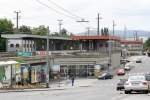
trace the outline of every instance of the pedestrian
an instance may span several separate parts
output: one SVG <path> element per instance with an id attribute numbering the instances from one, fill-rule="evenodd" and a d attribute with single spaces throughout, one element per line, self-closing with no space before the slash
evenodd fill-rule
<path id="1" fill-rule="evenodd" d="M 72 80 L 72 86 L 74 86 L 75 77 L 72 73 L 71 82 Z"/>

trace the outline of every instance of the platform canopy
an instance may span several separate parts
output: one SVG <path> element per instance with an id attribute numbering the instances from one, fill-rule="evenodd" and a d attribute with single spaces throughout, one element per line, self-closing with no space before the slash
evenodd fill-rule
<path id="1" fill-rule="evenodd" d="M 18 62 L 14 61 L 0 61 L 0 66 L 4 66 L 11 65 L 18 64 Z"/>

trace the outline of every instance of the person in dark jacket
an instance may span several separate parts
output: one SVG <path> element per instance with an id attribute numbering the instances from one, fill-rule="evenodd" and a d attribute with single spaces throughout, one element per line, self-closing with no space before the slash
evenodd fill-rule
<path id="1" fill-rule="evenodd" d="M 74 85 L 75 77 L 73 73 L 71 78 L 72 84 L 73 87 Z"/>

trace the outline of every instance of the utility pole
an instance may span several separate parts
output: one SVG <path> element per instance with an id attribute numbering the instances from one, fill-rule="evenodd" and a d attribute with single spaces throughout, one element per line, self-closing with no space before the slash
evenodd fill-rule
<path id="1" fill-rule="evenodd" d="M 49 36 L 50 30 L 49 32 L 49 27 L 47 27 L 47 55 L 46 59 L 47 63 L 47 67 L 46 80 L 46 88 L 49 88 L 49 77 L 50 71 L 50 67 L 49 54 Z"/>
<path id="2" fill-rule="evenodd" d="M 90 27 L 87 27 L 87 34 L 89 37 L 90 33 Z"/>
<path id="3" fill-rule="evenodd" d="M 109 56 L 108 59 L 109 59 L 108 64 L 109 62 L 108 67 L 108 71 L 110 71 L 111 63 L 111 57 L 112 53 L 111 46 L 111 38 L 109 34 L 108 46 L 108 50 L 109 48 L 108 52 L 109 50 L 108 55 Z"/>
<path id="4" fill-rule="evenodd" d="M 115 27 L 116 25 L 114 19 L 113 21 L 113 37 L 115 34 Z"/>
<path id="5" fill-rule="evenodd" d="M 100 22 L 100 19 L 102 19 L 102 16 L 101 18 L 99 13 L 98 12 L 97 24 L 97 34 L 99 37 L 100 33 L 100 24 L 99 26 Z"/>
<path id="6" fill-rule="evenodd" d="M 19 24 L 19 13 L 21 13 L 21 11 L 14 11 L 15 14 L 16 12 L 16 28 L 18 32 Z"/>
<path id="7" fill-rule="evenodd" d="M 135 35 L 136 40 L 138 40 L 138 34 L 136 30 Z"/>
<path id="8" fill-rule="evenodd" d="M 63 20 L 61 19 L 62 20 L 57 20 L 59 23 L 59 34 L 62 35 L 61 29 L 62 23 Z"/>

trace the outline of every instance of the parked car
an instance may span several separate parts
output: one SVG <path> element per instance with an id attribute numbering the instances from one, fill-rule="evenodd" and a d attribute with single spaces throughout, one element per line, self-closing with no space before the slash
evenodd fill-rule
<path id="1" fill-rule="evenodd" d="M 131 68 L 135 67 L 134 66 L 134 63 L 132 62 L 128 62 L 130 63 L 125 64 L 124 69 L 128 71 L 132 69 Z"/>
<path id="2" fill-rule="evenodd" d="M 142 63 L 142 59 L 141 58 L 137 58 L 136 61 L 136 63 Z"/>
<path id="3" fill-rule="evenodd" d="M 125 94 L 128 94 L 132 92 L 133 91 L 137 92 L 141 92 L 141 91 L 147 94 L 149 91 L 149 85 L 147 80 L 146 79 L 145 75 L 133 75 L 129 76 L 129 77 L 125 84 L 124 85 L 125 90 Z"/>
<path id="4" fill-rule="evenodd" d="M 129 71 L 131 69 L 130 66 L 125 66 L 124 69 Z"/>
<path id="5" fill-rule="evenodd" d="M 127 59 L 121 59 L 120 62 L 121 64 L 125 64 L 129 62 L 131 62 Z"/>
<path id="6" fill-rule="evenodd" d="M 121 68 L 117 70 L 117 75 L 125 75 L 125 70 L 122 68 Z"/>
<path id="7" fill-rule="evenodd" d="M 113 77 L 113 75 L 107 72 L 105 73 L 101 74 L 103 75 L 98 76 L 98 79 L 104 79 L 102 80 L 108 79 L 112 79 Z"/>
<path id="8" fill-rule="evenodd" d="M 128 79 L 120 79 L 118 83 L 117 84 L 116 90 L 123 90 L 124 89 L 124 85 L 127 80 Z"/>

